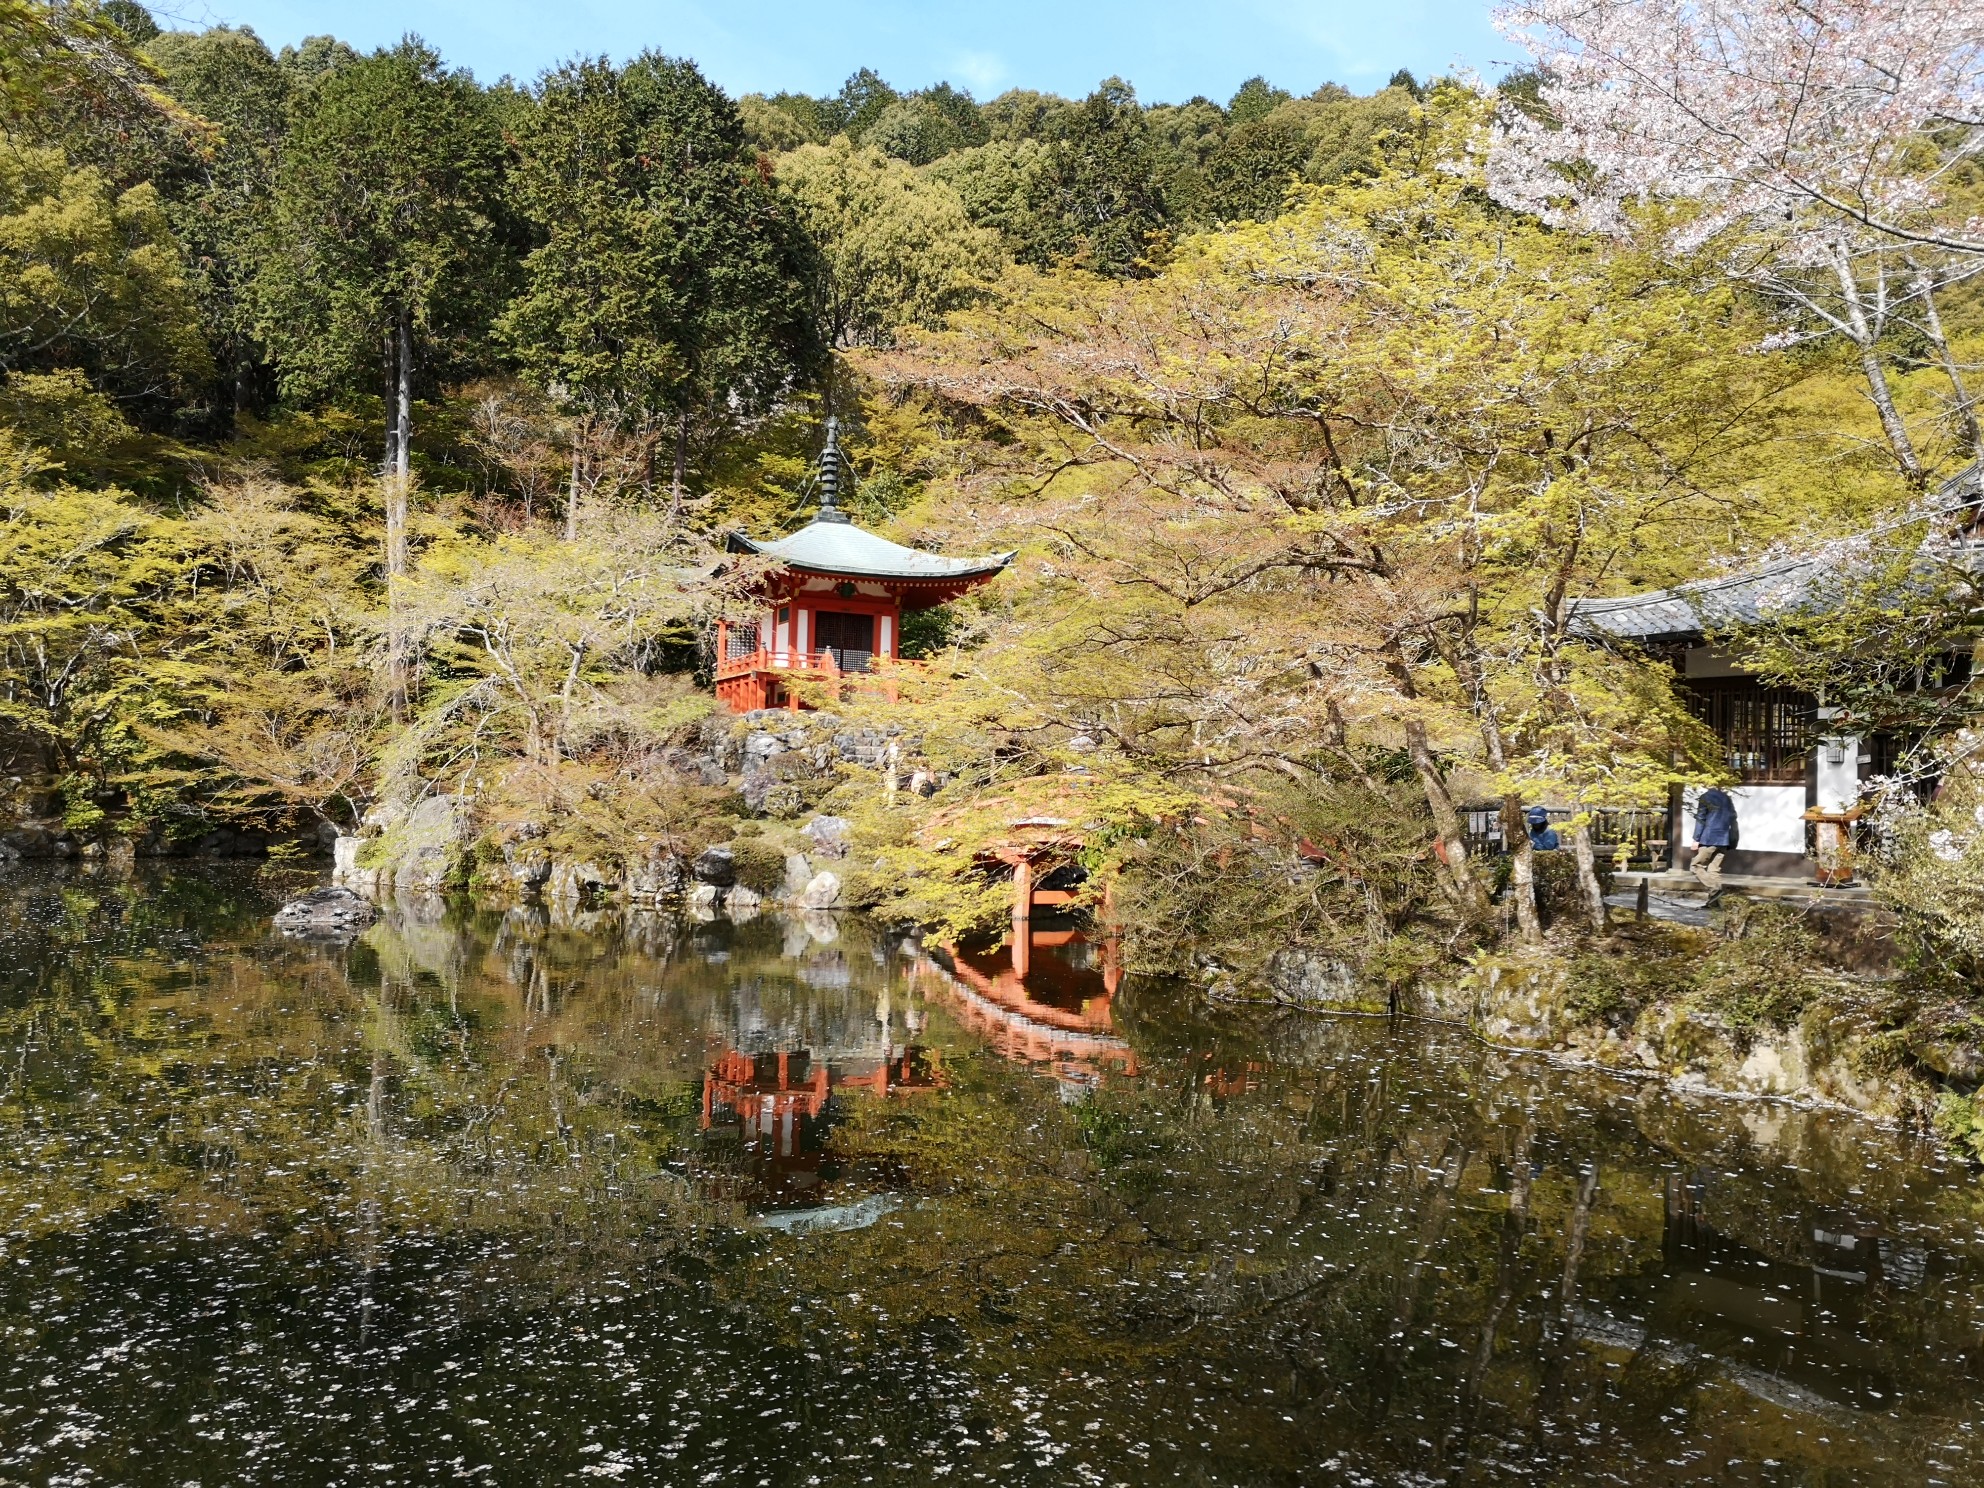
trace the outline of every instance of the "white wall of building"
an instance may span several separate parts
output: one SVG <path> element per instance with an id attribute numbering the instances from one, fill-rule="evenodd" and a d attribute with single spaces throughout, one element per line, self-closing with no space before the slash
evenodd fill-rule
<path id="1" fill-rule="evenodd" d="M 1807 805 L 1804 785 L 1746 785 L 1725 788 L 1737 811 L 1740 851 L 1804 854 L 1806 846 L 1806 825 L 1802 818 Z M 1701 791 L 1690 789 L 1683 797 L 1683 840 L 1691 848 L 1694 842 L 1694 803 Z"/>
<path id="2" fill-rule="evenodd" d="M 1816 747 L 1817 807 L 1825 811 L 1845 811 L 1858 802 L 1861 791 L 1860 775 L 1862 742 L 1858 736 L 1829 736 L 1820 740 Z"/>

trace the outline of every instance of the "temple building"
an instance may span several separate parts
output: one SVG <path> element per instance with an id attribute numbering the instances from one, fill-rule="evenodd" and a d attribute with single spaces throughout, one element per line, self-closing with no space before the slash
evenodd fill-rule
<path id="1" fill-rule="evenodd" d="M 1592 638 L 1629 645 L 1673 665 L 1681 699 L 1716 734 L 1732 784 L 1726 788 L 1736 807 L 1741 841 L 1726 857 L 1729 872 L 1760 876 L 1841 881 L 1827 870 L 1829 830 L 1856 814 L 1869 781 L 1892 773 L 1910 740 L 1888 733 L 1866 731 L 1825 698 L 1767 682 L 1715 644 L 1718 637 L 1760 625 L 1766 618 L 1825 613 L 1861 577 L 1851 558 L 1791 557 L 1665 590 L 1572 602 L 1579 629 Z M 1944 531 L 1924 544 L 1924 570 L 1984 569 L 1984 542 L 1977 513 L 1984 508 L 1984 461 L 1946 482 L 1935 498 Z M 1962 688 L 1971 676 L 1974 655 L 1968 649 L 1924 659 L 1917 684 L 1926 690 Z M 1674 845 L 1693 842 L 1696 789 L 1671 786 L 1665 831 L 1667 860 L 1674 863 Z"/>
<path id="2" fill-rule="evenodd" d="M 876 661 L 900 658 L 903 615 L 941 605 L 992 579 L 1010 564 L 1012 552 L 976 558 L 951 558 L 901 546 L 854 524 L 837 504 L 841 457 L 837 440 L 838 420 L 829 418 L 820 469 L 821 505 L 813 521 L 788 537 L 761 541 L 736 533 L 728 540 L 732 552 L 764 555 L 777 563 L 759 587 L 757 612 L 719 622 L 715 682 L 718 699 L 732 712 L 803 705 L 787 684 L 794 676 L 828 678 L 869 672 Z"/>

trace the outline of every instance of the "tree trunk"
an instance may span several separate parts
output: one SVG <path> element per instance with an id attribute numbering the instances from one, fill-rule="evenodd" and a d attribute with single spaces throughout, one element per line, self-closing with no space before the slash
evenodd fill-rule
<path id="1" fill-rule="evenodd" d="M 1603 889 L 1596 870 L 1595 853 L 1587 818 L 1581 811 L 1573 818 L 1570 831 L 1582 902 L 1588 925 L 1594 933 L 1603 934 L 1607 928 L 1608 918 Z"/>
<path id="2" fill-rule="evenodd" d="M 381 469 L 382 477 L 389 477 L 398 466 L 398 421 L 396 415 L 395 391 L 397 382 L 397 355 L 395 335 L 389 330 L 384 338 L 383 355 L 385 426 L 385 450 Z"/>
<path id="3" fill-rule="evenodd" d="M 396 334 L 398 351 L 396 373 L 395 410 L 398 433 L 395 473 L 404 484 L 410 471 L 411 406 L 411 370 L 413 355 L 409 312 L 403 308 L 399 315 Z"/>
<path id="4" fill-rule="evenodd" d="M 1445 866 L 1456 893 L 1464 916 L 1477 921 L 1487 916 L 1487 894 L 1473 872 L 1459 813 L 1429 745 L 1423 723 L 1409 718 L 1404 725 L 1408 750 L 1430 809 L 1445 859 Z"/>
<path id="5" fill-rule="evenodd" d="M 1511 794 L 1503 797 L 1501 813 L 1504 838 L 1510 849 L 1512 866 L 1510 894 L 1514 902 L 1520 936 L 1526 943 L 1537 943 L 1543 935 L 1535 890 L 1534 854 L 1527 831 L 1523 802 L 1519 796 Z"/>
<path id="6" fill-rule="evenodd" d="M 388 627 L 387 640 L 387 672 L 388 700 L 396 721 L 403 716 L 409 692 L 405 644 L 399 606 L 399 588 L 408 567 L 408 525 L 410 486 L 409 448 L 411 420 L 410 390 L 412 350 L 409 318 L 402 310 L 389 343 L 388 437 L 387 463 L 382 482 L 385 525 Z"/>
<path id="7" fill-rule="evenodd" d="M 581 420 L 574 424 L 571 471 L 565 520 L 564 536 L 567 542 L 575 542 L 577 537 L 583 460 L 585 444 L 585 422 Z"/>
<path id="8" fill-rule="evenodd" d="M 1939 363 L 1952 389 L 1954 413 L 1960 433 L 1962 451 L 1973 458 L 1984 452 L 1984 433 L 1981 433 L 1975 402 L 1968 393 L 1961 369 L 1952 352 L 1935 302 L 1932 283 L 1926 274 L 1918 279 L 1916 289 L 1924 309 L 1923 325 Z"/>
<path id="9" fill-rule="evenodd" d="M 1841 289 L 1847 318 L 1869 392 L 1899 469 L 1911 485 L 1920 488 L 1927 479 L 1904 422 L 1893 400 L 1892 391 L 1878 354 L 1878 343 L 1885 314 L 1884 290 L 1877 292 L 1876 313 L 1871 320 L 1867 314 L 1860 287 L 1852 271 L 1851 260 L 1842 246 L 1834 245 L 1834 267 Z"/>
<path id="10" fill-rule="evenodd" d="M 387 572 L 390 580 L 397 580 L 405 575 L 408 555 L 407 528 L 409 509 L 408 477 L 396 471 L 389 472 L 384 483 L 387 561 Z"/>
<path id="11" fill-rule="evenodd" d="M 1884 369 L 1873 345 L 1863 345 L 1860 349 L 1861 366 L 1884 431 L 1902 473 L 1912 486 L 1920 487 L 1926 483 L 1926 477 L 1903 420 L 1894 403 Z"/>
<path id="12" fill-rule="evenodd" d="M 670 517 L 671 522 L 679 517 L 684 497 L 689 429 L 689 415 L 685 411 L 679 414 L 673 456 Z"/>

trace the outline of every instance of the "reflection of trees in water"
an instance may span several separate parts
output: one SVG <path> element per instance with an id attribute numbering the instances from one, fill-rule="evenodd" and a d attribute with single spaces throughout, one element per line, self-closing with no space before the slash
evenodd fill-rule
<path id="1" fill-rule="evenodd" d="M 1738 1108 L 1696 1106 L 1646 1127 L 1651 1107 L 1628 1087 L 1453 1043 L 1427 1059 L 1428 1030 L 1393 1031 L 1367 1021 L 1182 1011 L 1168 1019 L 1157 988 L 1119 998 L 1116 1027 L 1137 1043 L 1144 1079 L 1103 1084 L 1084 1105 L 1066 1111 L 1037 1088 L 1022 1102 L 995 1069 L 956 1064 L 952 1099 L 910 1112 L 874 1113 L 868 1144 L 897 1140 L 951 1196 L 941 1212 L 904 1214 L 901 1231 L 869 1231 L 762 1278 L 770 1286 L 828 1298 L 859 1289 L 863 1302 L 835 1319 L 885 1352 L 937 1318 L 959 1331 L 983 1378 L 1061 1370 L 1074 1380 L 1042 1421 L 1078 1441 L 1087 1419 L 1213 1476 L 1297 1475 L 1328 1457 L 1383 1477 L 1402 1471 L 1489 1476 L 1519 1465 L 1540 1478 L 1616 1474 L 1630 1481 L 1677 1456 L 1705 1474 L 1733 1457 L 1912 1479 L 1967 1409 L 1940 1387 L 1942 1369 L 1973 1370 L 1972 1329 L 1982 1316 L 1975 1262 L 1955 1260 L 1936 1298 L 1890 1293 L 1866 1327 L 1883 1367 L 1909 1376 L 1919 1430 L 1837 1422 L 1870 1376 L 1814 1334 L 1801 1357 L 1815 1383 L 1772 1392 L 1798 1349 L 1751 1349 L 1740 1332 L 1677 1340 L 1659 1333 L 1658 1317 L 1689 1284 L 1670 1264 L 1664 1178 L 1685 1163 L 1729 1170 L 1735 1206 L 1760 1214 L 1815 1213 L 1821 1195 L 1864 1185 L 1863 1209 L 1916 1208 L 1900 1162 L 1869 1172 L 1887 1139 L 1860 1127 L 1796 1114 L 1814 1130 L 1784 1137 L 1817 1166 L 1783 1169 L 1754 1149 Z M 989 1150 L 983 1134 L 1002 1125 L 1028 1133 L 1021 1149 Z M 1618 1334 L 1600 1325 L 1613 1316 L 1656 1319 Z"/>
<path id="2" fill-rule="evenodd" d="M 872 926 L 749 925 L 402 905 L 350 949 L 271 941 L 237 890 L 106 888 L 79 880 L 0 898 L 0 942 L 16 972 L 0 1018 L 1 1226 L 13 1245 L 81 1250 L 142 1219 L 149 1246 L 262 1248 L 332 1266 L 381 1379 L 485 1350 L 514 1379 L 553 1367 L 571 1414 L 625 1421 L 635 1370 L 742 1371 L 808 1423 L 750 1451 L 765 1476 L 853 1454 L 884 1477 L 939 1460 L 1022 1480 L 1069 1481 L 1079 1463 L 1112 1480 L 1300 1481 L 1323 1470 L 1484 1481 L 1520 1466 L 1534 1479 L 1715 1475 L 1729 1459 L 1777 1458 L 1794 1477 L 1918 1480 L 1975 1401 L 1980 1294 L 1969 1189 L 1852 1121 L 1700 1103 L 1506 1057 L 1423 1027 L 1208 1007 L 1161 985 L 1129 982 L 1110 1009 L 1140 1076 L 1103 1073 L 1081 1101 L 991 1051 Z M 713 1221 L 741 1216 L 687 1183 L 711 1071 L 733 1056 L 739 1092 L 800 1048 L 855 1075 L 916 1045 L 940 1058 L 947 1088 L 918 1099 L 846 1099 L 827 1138 L 834 1153 L 862 1155 L 915 1196 L 859 1231 L 746 1239 Z M 456 1433 L 519 1453 L 547 1450 L 527 1411 L 468 1433 L 466 1403 L 439 1417 Z M 35 1290 L 15 1277 L 6 1320 L 25 1328 Z M 89 1388 L 144 1399 L 144 1380 L 97 1375 Z M 735 1421 L 704 1433 L 752 1440 L 742 1399 Z M 450 1279 L 444 1294 L 423 1291 L 416 1263 Z M 1795 1327 L 1762 1326 L 1796 1302 Z"/>

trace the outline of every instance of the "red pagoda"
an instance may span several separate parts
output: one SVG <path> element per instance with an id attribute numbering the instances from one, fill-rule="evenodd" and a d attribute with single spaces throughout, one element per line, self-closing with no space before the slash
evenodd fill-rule
<path id="1" fill-rule="evenodd" d="M 715 678 L 718 699 L 732 712 L 804 706 L 786 683 L 792 676 L 829 678 L 868 672 L 876 660 L 900 656 L 902 615 L 946 603 L 996 576 L 1011 563 L 1011 552 L 962 560 L 904 547 L 854 525 L 837 504 L 840 461 L 836 419 L 829 418 L 820 469 L 821 507 L 813 522 L 787 537 L 761 542 L 739 533 L 729 537 L 731 551 L 764 555 L 777 563 L 760 587 L 756 614 L 719 621 Z"/>

